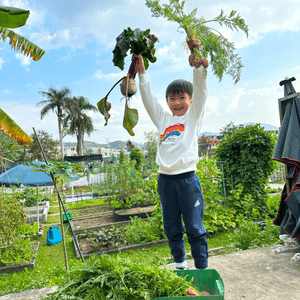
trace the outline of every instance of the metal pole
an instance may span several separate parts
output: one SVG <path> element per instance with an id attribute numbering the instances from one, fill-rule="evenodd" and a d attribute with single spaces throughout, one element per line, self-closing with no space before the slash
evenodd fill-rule
<path id="1" fill-rule="evenodd" d="M 68 222 L 69 227 L 70 227 L 73 238 L 78 251 L 82 261 L 84 264 L 84 260 L 79 246 L 78 241 L 74 233 L 72 226 L 68 217 L 66 209 L 63 202 L 60 194 L 58 190 L 55 184 L 55 186 L 59 200 L 63 209 Z M 40 148 L 46 164 L 49 165 L 45 154 L 40 142 L 40 141 L 37 135 L 34 126 L 33 129 L 34 132 Z M 52 172 L 51 171 L 50 175 L 54 183 L 56 182 L 54 176 Z"/>

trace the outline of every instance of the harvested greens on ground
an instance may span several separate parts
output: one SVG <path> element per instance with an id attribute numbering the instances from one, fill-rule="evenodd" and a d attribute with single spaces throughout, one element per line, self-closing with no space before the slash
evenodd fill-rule
<path id="1" fill-rule="evenodd" d="M 156 297 L 169 297 L 187 295 L 187 292 L 192 290 L 197 291 L 200 296 L 198 289 L 182 277 L 178 276 L 174 271 L 160 268 L 159 266 L 150 266 L 147 264 L 139 264 L 126 260 L 118 258 L 113 258 L 107 255 L 103 255 L 99 257 L 93 256 L 84 264 L 79 264 L 70 271 L 70 280 L 60 287 L 56 292 L 43 299 L 59 300 L 70 299 L 83 300 L 87 299 L 92 300 L 110 299 L 115 300 L 124 300 L 141 299 L 150 300 Z"/>

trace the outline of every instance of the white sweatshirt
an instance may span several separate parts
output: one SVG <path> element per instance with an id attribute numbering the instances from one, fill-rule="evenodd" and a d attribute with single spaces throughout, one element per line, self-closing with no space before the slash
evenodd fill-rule
<path id="1" fill-rule="evenodd" d="M 159 131 L 159 138 L 157 148 L 156 162 L 159 167 L 158 173 L 174 175 L 197 170 L 196 165 L 198 161 L 198 137 L 202 123 L 204 108 L 207 96 L 207 90 L 206 81 L 202 66 L 193 70 L 193 102 L 187 114 L 183 116 L 174 116 L 170 113 L 165 111 L 153 95 L 151 89 L 150 84 L 145 73 L 139 75 L 139 86 L 142 99 L 145 107 L 151 119 Z"/>

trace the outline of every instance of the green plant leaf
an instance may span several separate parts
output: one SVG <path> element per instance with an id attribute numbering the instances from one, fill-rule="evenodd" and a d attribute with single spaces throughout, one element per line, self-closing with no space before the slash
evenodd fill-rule
<path id="1" fill-rule="evenodd" d="M 128 132 L 131 136 L 133 136 L 135 135 L 132 129 L 138 122 L 138 111 L 135 109 L 128 108 L 127 104 L 126 106 L 125 104 L 125 109 L 123 122 L 123 126 Z"/>
<path id="2" fill-rule="evenodd" d="M 219 16 L 211 20 L 206 20 L 203 17 L 199 18 L 196 17 L 197 9 L 192 10 L 191 14 L 186 14 L 184 11 L 185 0 L 170 0 L 168 4 L 164 4 L 160 5 L 160 0 L 146 0 L 146 4 L 151 10 L 153 17 L 163 17 L 170 21 L 176 22 L 179 26 L 179 29 L 183 29 L 186 33 L 187 39 L 200 40 L 200 52 L 196 51 L 195 56 L 209 58 L 210 64 L 214 74 L 221 82 L 224 74 L 229 74 L 233 79 L 235 84 L 239 81 L 241 76 L 241 71 L 243 67 L 241 60 L 238 54 L 234 53 L 235 49 L 234 44 L 230 42 L 217 30 L 207 26 L 207 23 L 215 22 L 222 26 L 224 25 L 232 30 L 241 31 L 245 33 L 248 38 L 248 27 L 245 22 L 235 10 L 231 11 L 230 15 L 227 17 L 222 9 Z"/>
<path id="3" fill-rule="evenodd" d="M 98 102 L 97 105 L 99 111 L 103 116 L 104 114 L 105 120 L 106 122 L 104 126 L 106 126 L 108 122 L 108 120 L 110 117 L 109 110 L 110 112 L 111 107 L 111 103 L 107 101 L 107 96 L 105 97 Z"/>
<path id="4" fill-rule="evenodd" d="M 23 131 L 21 127 L 19 127 L 17 123 L 15 123 L 13 119 L 11 119 L 0 107 L 0 130 L 2 130 L 6 135 L 15 139 L 18 144 L 28 146 L 33 140 L 32 138 Z"/>
<path id="5" fill-rule="evenodd" d="M 6 28 L 0 27 L 0 39 L 1 39 L 5 42 L 6 38 L 8 37 L 10 41 L 9 42 L 9 43 L 14 50 L 20 52 L 24 55 L 26 55 L 30 57 L 35 61 L 37 61 L 44 55 L 45 51 L 25 38 L 25 37 L 19 35 L 12 30 Z M 1 25 L 1 20 L 0 23 Z"/>
<path id="6" fill-rule="evenodd" d="M 1 27 L 12 28 L 17 28 L 22 26 L 25 25 L 30 13 L 30 11 L 17 8 L 14 7 L 0 6 L 0 25 Z"/>
<path id="7" fill-rule="evenodd" d="M 149 61 L 153 63 L 156 61 L 154 44 L 159 40 L 155 35 L 150 34 L 150 29 L 143 31 L 138 28 L 133 30 L 129 27 L 123 31 L 116 39 L 117 43 L 113 51 L 113 64 L 123 70 L 125 65 L 125 58 L 127 55 L 127 53 L 130 49 L 130 54 L 135 54 L 142 55 L 144 59 L 146 70 L 149 65 Z"/>

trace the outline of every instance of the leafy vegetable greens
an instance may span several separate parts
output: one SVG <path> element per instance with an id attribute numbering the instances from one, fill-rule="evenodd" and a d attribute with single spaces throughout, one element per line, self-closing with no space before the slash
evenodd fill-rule
<path id="1" fill-rule="evenodd" d="M 223 27 L 223 25 L 233 30 L 241 30 L 248 36 L 248 27 L 245 22 L 236 11 L 232 10 L 229 16 L 225 16 L 223 9 L 219 16 L 211 20 L 205 20 L 203 17 L 197 18 L 197 7 L 189 14 L 184 13 L 184 7 L 186 0 L 182 1 L 178 0 L 169 0 L 169 4 L 160 5 L 158 0 L 146 0 L 146 4 L 151 10 L 153 17 L 163 17 L 170 21 L 178 23 L 180 28 L 184 30 L 187 35 L 187 39 L 200 40 L 200 51 L 195 48 L 193 50 L 196 56 L 200 58 L 209 56 L 213 71 L 220 81 L 222 80 L 224 73 L 231 75 L 236 83 L 240 80 L 243 66 L 241 59 L 234 51 L 235 50 L 234 43 L 230 42 L 217 30 L 208 26 L 207 23 L 216 22 Z"/>
<path id="2" fill-rule="evenodd" d="M 131 55 L 135 54 L 143 56 L 145 67 L 147 69 L 150 61 L 152 63 L 156 62 L 155 51 L 154 45 L 159 39 L 154 35 L 150 34 L 150 29 L 143 31 L 137 28 L 138 29 L 133 30 L 128 26 L 116 39 L 117 43 L 113 51 L 113 64 L 123 70 L 125 65 L 125 58 L 130 50 Z M 125 103 L 125 108 L 123 122 L 123 126 L 128 132 L 131 136 L 135 135 L 133 131 L 134 126 L 138 123 L 138 111 L 135 109 L 129 107 L 130 98 L 127 93 Z M 111 103 L 107 101 L 108 96 L 113 89 L 118 83 L 124 79 L 124 76 L 115 84 L 105 97 L 98 102 L 97 105 L 99 112 L 104 116 L 105 120 L 105 126 L 107 125 L 110 115 Z M 129 78 L 135 78 L 136 70 L 135 61 L 132 61 L 128 74 L 127 79 L 127 83 Z M 128 92 L 128 86 L 127 89 Z"/>

